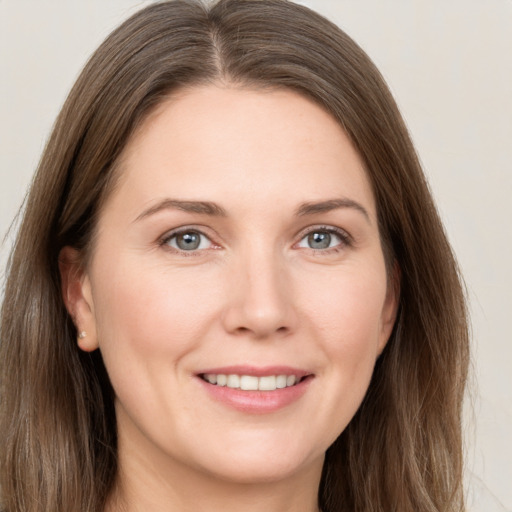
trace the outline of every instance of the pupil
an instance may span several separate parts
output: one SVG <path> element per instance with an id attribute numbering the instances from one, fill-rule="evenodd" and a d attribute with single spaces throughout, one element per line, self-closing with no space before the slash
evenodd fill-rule
<path id="1" fill-rule="evenodd" d="M 197 233 L 189 232 L 179 235 L 176 242 L 179 248 L 183 250 L 193 250 L 198 248 L 200 244 L 200 237 Z"/>
<path id="2" fill-rule="evenodd" d="M 308 242 L 310 247 L 316 249 L 324 249 L 330 247 L 331 237 L 329 233 L 316 232 L 312 233 L 308 236 Z"/>

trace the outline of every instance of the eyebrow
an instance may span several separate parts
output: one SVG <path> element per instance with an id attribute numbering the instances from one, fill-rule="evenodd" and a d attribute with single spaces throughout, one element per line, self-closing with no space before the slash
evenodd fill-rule
<path id="1" fill-rule="evenodd" d="M 219 205 L 209 201 L 191 201 L 172 199 L 164 199 L 141 213 L 135 220 L 136 222 L 167 209 L 175 209 L 187 212 L 220 217 L 227 217 L 227 211 Z M 350 208 L 362 213 L 369 223 L 370 217 L 366 209 L 359 203 L 353 200 L 345 198 L 338 198 L 315 202 L 309 202 L 301 204 L 295 212 L 295 216 L 302 216 L 313 215 L 343 208 Z"/>
<path id="2" fill-rule="evenodd" d="M 345 198 L 337 198 L 318 202 L 307 202 L 300 205 L 296 211 L 296 216 L 316 215 L 314 214 L 325 213 L 336 209 L 347 208 L 354 209 L 363 214 L 367 221 L 371 223 L 370 217 L 368 211 L 359 203 L 353 200 Z"/>
<path id="3" fill-rule="evenodd" d="M 141 213 L 135 220 L 135 223 L 147 217 L 155 214 L 163 210 L 170 209 L 175 209 L 191 213 L 195 213 L 212 216 L 220 216 L 224 217 L 228 215 L 222 207 L 215 203 L 207 201 L 188 201 L 172 199 L 164 199 Z"/>

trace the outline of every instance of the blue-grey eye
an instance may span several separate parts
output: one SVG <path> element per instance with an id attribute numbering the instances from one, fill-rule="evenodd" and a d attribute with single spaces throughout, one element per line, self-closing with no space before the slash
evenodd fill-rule
<path id="1" fill-rule="evenodd" d="M 308 235 L 308 244 L 310 248 L 317 249 L 325 249 L 329 247 L 331 243 L 331 234 L 324 232 L 315 232 Z"/>
<path id="2" fill-rule="evenodd" d="M 342 244 L 341 236 L 333 232 L 325 230 L 317 230 L 311 232 L 302 238 L 298 245 L 299 247 L 312 249 L 317 250 L 327 249 L 335 247 Z"/>
<path id="3" fill-rule="evenodd" d="M 189 231 L 184 231 L 173 235 L 165 242 L 171 247 L 183 251 L 192 251 L 206 249 L 211 246 L 211 242 L 203 233 L 191 230 Z"/>

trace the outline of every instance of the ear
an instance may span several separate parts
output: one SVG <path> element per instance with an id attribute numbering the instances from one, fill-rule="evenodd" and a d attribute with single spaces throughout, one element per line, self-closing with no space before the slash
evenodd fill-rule
<path id="1" fill-rule="evenodd" d="M 60 251 L 58 260 L 60 273 L 63 299 L 66 307 L 74 323 L 79 334 L 77 341 L 80 348 L 85 351 L 89 352 L 98 348 L 96 325 L 90 280 L 83 266 L 79 251 L 67 246 Z"/>
<path id="2" fill-rule="evenodd" d="M 386 295 L 381 317 L 381 321 L 379 337 L 378 356 L 382 353 L 390 337 L 397 318 L 400 294 L 400 285 L 401 275 L 400 268 L 396 260 L 393 265 L 393 268 L 388 280 Z"/>

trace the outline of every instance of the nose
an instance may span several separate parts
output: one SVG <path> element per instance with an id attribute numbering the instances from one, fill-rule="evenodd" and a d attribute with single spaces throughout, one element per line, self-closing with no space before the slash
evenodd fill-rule
<path id="1" fill-rule="evenodd" d="M 293 298 L 293 289 L 289 273 L 280 258 L 271 254 L 253 251 L 249 256 L 240 259 L 230 273 L 228 296 L 223 314 L 224 329 L 231 334 L 248 336 L 257 339 L 272 338 L 276 336 L 285 336 L 294 331 L 297 321 L 296 309 Z"/>

